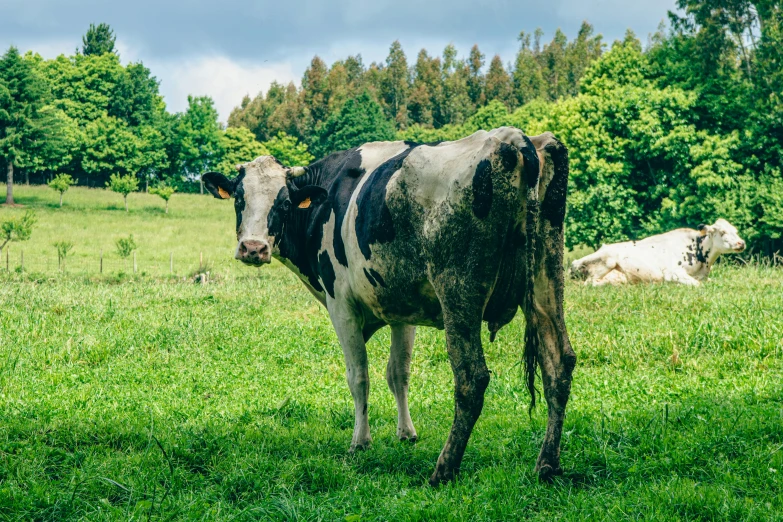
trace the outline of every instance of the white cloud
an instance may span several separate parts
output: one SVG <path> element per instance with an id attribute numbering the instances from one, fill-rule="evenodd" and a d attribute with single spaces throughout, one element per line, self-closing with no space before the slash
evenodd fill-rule
<path id="1" fill-rule="evenodd" d="M 174 112 L 184 111 L 187 107 L 187 95 L 199 96 L 206 95 L 212 97 L 220 116 L 221 121 L 225 122 L 233 108 L 238 105 L 246 94 L 253 97 L 260 91 L 266 91 L 274 80 L 283 83 L 299 80 L 289 62 L 275 63 L 250 63 L 235 61 L 225 56 L 213 55 L 175 61 L 145 61 L 145 65 L 161 80 L 160 90 L 163 95 L 169 111 Z"/>

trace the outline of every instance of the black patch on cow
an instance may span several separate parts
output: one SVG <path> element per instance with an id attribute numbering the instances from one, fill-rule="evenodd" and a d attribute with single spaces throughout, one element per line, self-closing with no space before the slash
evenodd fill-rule
<path id="1" fill-rule="evenodd" d="M 696 259 L 700 262 L 705 263 L 707 262 L 707 258 L 702 244 L 705 236 L 698 236 L 695 240 L 695 247 Z"/>
<path id="2" fill-rule="evenodd" d="M 557 141 L 546 146 L 546 150 L 549 154 L 553 162 L 554 170 L 554 174 L 552 179 L 547 187 L 546 192 L 541 208 L 541 217 L 549 221 L 552 227 L 559 228 L 563 223 L 566 211 L 567 188 L 569 171 L 568 154 L 567 148 L 561 142 Z M 527 171 L 528 165 L 528 158 L 524 150 L 523 152 L 526 162 L 525 167 Z M 537 154 L 536 155 L 536 165 L 538 165 Z"/>
<path id="3" fill-rule="evenodd" d="M 346 267 L 348 266 L 341 230 L 351 197 L 365 173 L 361 167 L 362 157 L 357 147 L 349 150 L 332 154 L 308 167 L 308 174 L 300 178 L 296 178 L 291 182 L 298 187 L 303 187 L 307 185 L 319 185 L 327 190 L 329 205 L 335 213 L 335 225 L 333 242 L 334 254 L 337 262 Z M 321 230 L 326 222 L 322 221 Z M 329 217 L 327 213 L 325 217 L 327 221 Z M 322 236 L 322 230 L 318 233 Z"/>
<path id="4" fill-rule="evenodd" d="M 516 168 L 518 161 L 518 156 L 519 152 L 517 148 L 511 145 L 502 141 L 499 151 L 499 155 L 504 171 L 511 172 Z"/>
<path id="5" fill-rule="evenodd" d="M 492 167 L 490 159 L 484 159 L 479 162 L 476 168 L 472 181 L 473 199 L 472 208 L 474 215 L 480 219 L 486 218 L 489 214 L 491 207 L 493 194 L 492 175 Z"/>
<path id="6" fill-rule="evenodd" d="M 540 161 L 535 147 L 527 136 L 523 134 L 523 138 L 526 144 L 518 151 L 522 154 L 524 161 L 524 165 L 523 172 L 526 183 L 529 188 L 534 188 L 538 182 L 540 174 Z M 558 141 L 556 144 L 565 149 Z M 567 166 L 566 168 L 566 179 L 567 177 Z"/>
<path id="7" fill-rule="evenodd" d="M 235 186 L 234 193 L 234 204 L 236 215 L 236 231 L 238 235 L 239 233 L 240 226 L 242 222 L 242 214 L 245 209 L 244 188 L 243 182 L 245 175 L 245 168 L 243 167 L 239 170 L 239 174 L 234 181 Z"/>
<path id="8" fill-rule="evenodd" d="M 371 268 L 370 269 L 369 271 L 372 276 L 381 286 L 385 288 L 387 286 L 384 280 L 380 274 L 375 270 Z"/>
<path id="9" fill-rule="evenodd" d="M 366 268 L 363 269 L 364 274 L 367 279 L 372 285 L 373 287 L 377 287 L 377 283 L 370 273 L 368 272 Z"/>
<path id="10" fill-rule="evenodd" d="M 336 278 L 333 265 L 327 252 L 323 250 L 318 258 L 318 264 L 319 274 L 327 292 L 333 298 L 335 297 L 334 290 L 334 284 Z"/>
<path id="11" fill-rule="evenodd" d="M 282 238 L 284 231 L 284 225 L 288 217 L 290 210 L 291 203 L 289 199 L 289 190 L 284 186 L 279 191 L 267 217 L 267 222 L 268 234 L 275 237 L 275 240 L 279 242 Z"/>
<path id="12" fill-rule="evenodd" d="M 412 144 L 409 148 L 380 165 L 376 170 L 371 173 L 361 189 L 357 199 L 358 209 L 356 223 L 356 234 L 359 247 L 366 260 L 370 260 L 371 255 L 370 244 L 381 244 L 391 242 L 396 236 L 391 214 L 386 203 L 387 184 L 394 173 L 400 169 L 406 157 L 419 145 Z"/>

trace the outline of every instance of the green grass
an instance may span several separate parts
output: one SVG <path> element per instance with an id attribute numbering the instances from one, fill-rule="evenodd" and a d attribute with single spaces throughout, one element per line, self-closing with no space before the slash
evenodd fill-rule
<path id="1" fill-rule="evenodd" d="M 368 452 L 348 455 L 354 413 L 340 350 L 327 315 L 291 273 L 276 263 L 259 271 L 231 262 L 233 210 L 209 198 L 175 195 L 168 218 L 134 194 L 129 217 L 107 194 L 74 190 L 65 199 L 74 206 L 60 213 L 41 189 L 19 188 L 19 201 L 38 208 L 40 224 L 28 245 L 49 245 L 60 232 L 76 243 L 110 244 L 112 236 L 131 232 L 152 250 L 208 253 L 225 276 L 204 286 L 161 277 L 116 278 L 50 273 L 0 274 L 0 520 L 353 520 L 377 520 L 782 520 L 783 502 L 783 270 L 719 265 L 710 282 L 696 289 L 673 285 L 595 288 L 569 283 L 566 290 L 567 323 L 579 359 L 563 435 L 562 460 L 566 475 L 551 485 L 539 484 L 533 470 L 546 422 L 545 407 L 527 416 L 528 400 L 520 365 L 525 324 L 519 317 L 499 333 L 496 343 L 484 345 L 493 377 L 457 482 L 434 490 L 425 484 L 448 432 L 453 412 L 452 381 L 442 332 L 420 327 L 414 352 L 410 393 L 411 413 L 421 440 L 413 445 L 397 441 L 395 403 L 383 379 L 390 332 L 381 329 L 369 344 L 373 446 Z"/>
<path id="2" fill-rule="evenodd" d="M 234 210 L 231 204 L 211 197 L 188 194 L 174 194 L 170 201 L 169 213 L 164 215 L 164 201 L 157 196 L 141 193 L 129 194 L 129 213 L 125 212 L 121 195 L 107 190 L 72 187 L 65 195 L 63 208 L 59 208 L 59 194 L 46 186 L 16 185 L 15 190 L 15 202 L 36 211 L 38 223 L 29 242 L 11 243 L 10 262 L 12 269 L 20 263 L 20 252 L 24 250 L 24 264 L 28 270 L 36 272 L 55 272 L 57 268 L 57 253 L 53 243 L 57 241 L 71 241 L 75 248 L 66 261 L 66 271 L 98 275 L 100 266 L 100 254 L 103 249 L 105 273 L 133 273 L 132 259 L 122 260 L 116 252 L 115 241 L 132 233 L 138 245 L 137 258 L 138 274 L 169 275 L 170 257 L 173 253 L 175 274 L 186 275 L 198 267 L 203 253 L 204 264 L 213 266 L 222 275 L 240 271 L 229 255 L 236 243 Z M 8 216 L 23 213 L 26 209 L 1 207 L 0 222 Z M 0 267 L 5 268 L 6 259 L 4 251 Z"/>

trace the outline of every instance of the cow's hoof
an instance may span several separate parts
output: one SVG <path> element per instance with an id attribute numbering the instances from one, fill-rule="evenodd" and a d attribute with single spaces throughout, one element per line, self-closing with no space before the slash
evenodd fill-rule
<path id="1" fill-rule="evenodd" d="M 429 480 L 429 486 L 436 487 L 442 484 L 453 481 L 455 477 L 455 471 L 447 469 L 442 469 L 438 468 L 433 474 Z"/>
<path id="2" fill-rule="evenodd" d="M 364 451 L 369 449 L 371 445 L 371 440 L 369 440 L 364 442 L 358 443 L 352 443 L 349 450 L 349 453 L 353 454 L 359 451 Z"/>
<path id="3" fill-rule="evenodd" d="M 559 476 L 563 474 L 562 468 L 558 466 L 556 468 L 546 463 L 537 465 L 536 470 L 538 474 L 539 481 L 545 483 L 551 483 L 555 476 Z"/>
<path id="4" fill-rule="evenodd" d="M 417 442 L 418 438 L 416 434 L 411 434 L 413 435 L 401 435 L 399 436 L 399 440 L 403 442 L 407 442 L 412 444 Z"/>

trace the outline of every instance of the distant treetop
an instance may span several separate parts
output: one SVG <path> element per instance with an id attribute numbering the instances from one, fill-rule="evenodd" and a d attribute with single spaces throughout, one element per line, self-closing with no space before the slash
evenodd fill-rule
<path id="1" fill-rule="evenodd" d="M 87 32 L 82 38 L 83 43 L 82 54 L 86 56 L 95 55 L 101 55 L 107 53 L 116 53 L 115 48 L 116 37 L 114 32 L 108 24 L 101 23 L 96 26 L 91 23 Z"/>

